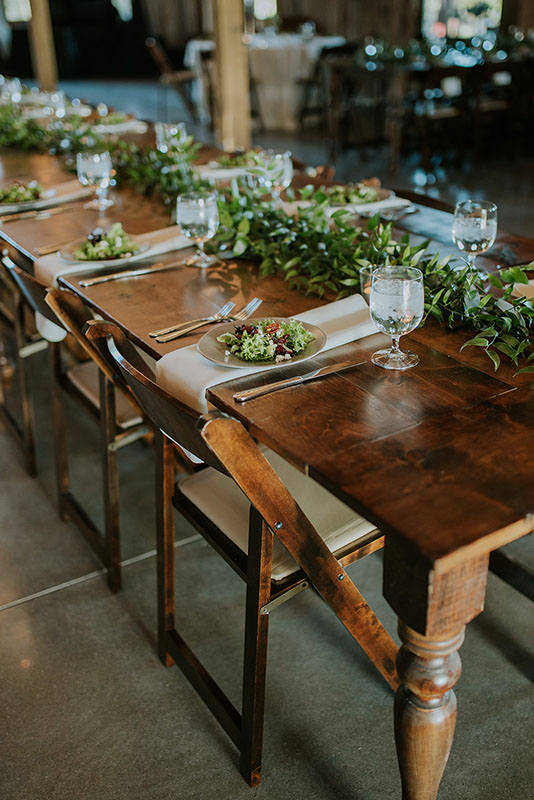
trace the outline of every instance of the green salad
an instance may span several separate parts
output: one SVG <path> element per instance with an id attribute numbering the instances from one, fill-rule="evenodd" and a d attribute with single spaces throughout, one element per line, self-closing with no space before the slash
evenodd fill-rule
<path id="1" fill-rule="evenodd" d="M 265 362 L 272 361 L 277 362 L 288 361 L 303 351 L 314 338 L 314 337 L 299 320 L 290 320 L 278 322 L 272 319 L 265 319 L 248 325 L 234 326 L 234 333 L 228 332 L 217 337 L 217 341 L 224 343 L 228 346 L 227 354 L 231 354 L 244 361 L 253 362 Z"/>
<path id="2" fill-rule="evenodd" d="M 331 203 L 340 205 L 352 203 L 370 203 L 378 200 L 378 189 L 372 186 L 362 183 L 357 184 L 335 185 L 324 190 Z"/>
<path id="3" fill-rule="evenodd" d="M 0 203 L 4 204 L 13 203 L 29 202 L 40 199 L 44 190 L 42 186 L 37 181 L 33 180 L 27 183 L 18 181 L 14 181 L 8 186 L 0 188 Z"/>
<path id="4" fill-rule="evenodd" d="M 100 125 L 113 125 L 120 124 L 127 121 L 129 118 L 128 114 L 121 112 L 111 112 L 106 115 L 100 118 L 96 122 Z"/>
<path id="5" fill-rule="evenodd" d="M 124 258 L 131 256 L 139 250 L 139 245 L 133 241 L 123 229 L 121 223 L 114 223 L 106 234 L 102 228 L 95 228 L 87 237 L 86 241 L 75 251 L 74 255 L 77 260 L 88 261 L 93 261 Z"/>
<path id="6" fill-rule="evenodd" d="M 256 165 L 257 152 L 254 150 L 242 151 L 238 150 L 228 154 L 223 154 L 216 159 L 218 165 L 225 167 L 246 167 Z"/>

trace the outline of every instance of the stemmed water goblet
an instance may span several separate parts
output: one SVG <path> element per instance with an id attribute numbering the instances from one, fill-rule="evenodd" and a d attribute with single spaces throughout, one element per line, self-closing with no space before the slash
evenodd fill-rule
<path id="1" fill-rule="evenodd" d="M 392 337 L 392 347 L 374 352 L 371 358 L 372 363 L 385 369 L 396 370 L 407 370 L 419 363 L 419 355 L 408 351 L 401 351 L 399 344 L 400 337 L 414 330 L 422 320 L 424 309 L 424 289 L 422 272 L 414 267 L 396 266 L 378 267 L 373 271 L 370 298 L 370 312 L 372 320 L 379 329 Z"/>
<path id="2" fill-rule="evenodd" d="M 198 253 L 184 260 L 184 264 L 201 268 L 208 268 L 218 260 L 204 253 L 204 243 L 214 237 L 217 231 L 219 223 L 219 215 L 216 194 L 207 192 L 189 192 L 180 195 L 177 200 L 177 223 L 184 235 L 194 241 L 198 248 Z"/>
<path id="3" fill-rule="evenodd" d="M 266 190 L 270 192 L 276 205 L 281 205 L 281 192 L 288 188 L 291 184 L 293 177 L 293 165 L 290 151 L 280 152 L 276 152 L 272 150 L 266 150 L 259 154 L 258 166 L 250 170 L 254 174 L 258 177 L 259 184 Z"/>
<path id="4" fill-rule="evenodd" d="M 96 192 L 96 197 L 85 206 L 91 208 L 96 208 L 99 212 L 103 212 L 107 209 L 114 205 L 114 201 L 107 197 L 108 189 L 110 185 L 113 168 L 112 161 L 108 151 L 100 153 L 78 153 L 76 157 L 77 171 L 78 179 L 83 186 L 90 186 L 95 188 Z"/>
<path id="5" fill-rule="evenodd" d="M 184 146 L 188 138 L 185 123 L 173 123 L 155 122 L 156 146 L 159 152 L 175 157 L 178 162 L 175 169 L 179 171 L 184 179 L 186 176 L 186 165 L 184 161 Z"/>
<path id="6" fill-rule="evenodd" d="M 188 137 L 185 123 L 173 123 L 155 122 L 156 143 L 157 149 L 163 153 L 183 152 L 183 147 Z"/>
<path id="7" fill-rule="evenodd" d="M 470 199 L 456 203 L 452 231 L 452 238 L 459 250 L 464 253 L 467 261 L 471 268 L 475 269 L 476 256 L 484 253 L 491 248 L 495 241 L 497 233 L 497 207 L 494 203 L 487 201 L 479 201 Z"/>

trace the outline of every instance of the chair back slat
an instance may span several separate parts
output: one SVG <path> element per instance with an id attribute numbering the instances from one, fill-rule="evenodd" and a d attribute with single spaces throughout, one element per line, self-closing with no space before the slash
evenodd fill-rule
<path id="1" fill-rule="evenodd" d="M 198 428 L 200 417 L 199 413 L 174 398 L 158 385 L 148 373 L 148 368 L 143 360 L 135 367 L 127 356 L 132 354 L 131 345 L 117 327 L 109 323 L 94 322 L 88 330 L 94 343 L 99 335 L 107 345 L 114 364 L 148 418 L 171 440 L 209 465 L 226 474 L 226 470 L 203 439 Z"/>
<path id="2" fill-rule="evenodd" d="M 39 313 L 48 320 L 59 326 L 64 327 L 62 323 L 46 303 L 44 297 L 47 288 L 45 284 L 7 260 L 2 258 L 2 262 L 21 295 L 35 313 Z"/>
<path id="3" fill-rule="evenodd" d="M 149 37 L 144 41 L 148 51 L 162 75 L 168 74 L 173 72 L 174 68 L 160 42 L 155 37 Z"/>
<path id="4" fill-rule="evenodd" d="M 103 358 L 99 350 L 84 336 L 82 332 L 87 322 L 92 318 L 90 312 L 78 297 L 69 291 L 56 288 L 46 290 L 45 301 L 66 329 L 70 331 L 76 340 L 91 359 L 95 361 L 97 365 L 111 382 L 117 384 L 124 392 L 125 386 L 121 386 L 122 380 L 116 381 L 117 374 Z"/>

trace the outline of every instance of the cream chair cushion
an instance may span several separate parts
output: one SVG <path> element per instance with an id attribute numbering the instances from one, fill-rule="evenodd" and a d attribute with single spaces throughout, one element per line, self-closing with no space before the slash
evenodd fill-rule
<path id="1" fill-rule="evenodd" d="M 70 381 L 86 398 L 96 409 L 100 409 L 99 378 L 99 369 L 95 362 L 91 361 L 85 361 L 77 364 L 67 370 L 67 376 Z M 126 429 L 132 427 L 142 422 L 142 418 L 129 402 L 121 391 L 115 389 L 116 422 L 119 428 Z"/>
<path id="2" fill-rule="evenodd" d="M 271 464 L 293 497 L 303 510 L 327 544 L 332 552 L 338 551 L 372 531 L 376 528 L 356 513 L 313 480 L 300 472 L 272 451 L 265 449 L 263 453 Z M 244 553 L 248 552 L 249 501 L 232 479 L 211 468 L 207 468 L 182 480 L 179 484 L 180 490 L 195 506 L 223 531 Z M 272 580 L 280 581 L 299 568 L 296 563 L 275 535 L 273 546 Z"/>

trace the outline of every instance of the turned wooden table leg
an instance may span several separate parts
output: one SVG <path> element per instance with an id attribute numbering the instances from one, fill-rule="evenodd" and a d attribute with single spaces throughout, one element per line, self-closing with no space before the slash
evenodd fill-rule
<path id="1" fill-rule="evenodd" d="M 403 643 L 397 658 L 397 668 L 401 682 L 395 698 L 395 737 L 402 783 L 402 800 L 435 800 L 452 744 L 456 720 L 457 703 L 453 688 L 461 674 L 461 662 L 457 651 L 464 640 L 464 628 L 447 638 L 438 640 L 422 636 L 400 621 L 399 634 Z"/>
<path id="2" fill-rule="evenodd" d="M 461 675 L 461 663 L 458 651 L 464 641 L 465 625 L 483 610 L 489 557 L 487 553 L 450 565 L 436 561 L 432 563 L 405 540 L 390 536 L 386 540 L 384 566 L 384 595 L 399 617 L 399 633 L 402 644 L 397 656 L 397 669 L 401 684 L 396 694 L 394 715 L 397 752 L 401 776 L 403 800 L 435 800 L 453 741 L 456 718 L 456 700 L 453 688 Z"/>

